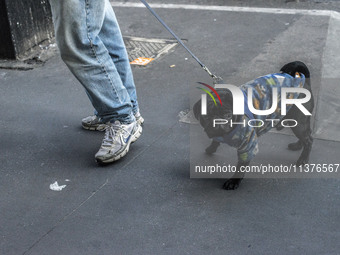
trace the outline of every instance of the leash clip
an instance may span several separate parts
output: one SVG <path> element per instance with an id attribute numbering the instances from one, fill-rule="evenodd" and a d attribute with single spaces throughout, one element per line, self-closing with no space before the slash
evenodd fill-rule
<path id="1" fill-rule="evenodd" d="M 213 78 L 213 83 L 216 84 L 220 83 L 220 82 L 224 80 L 220 77 L 212 73 L 211 72 L 205 65 L 201 67 Z"/>
<path id="2" fill-rule="evenodd" d="M 215 84 L 218 84 L 222 82 L 224 80 L 222 78 L 213 74 L 213 78 L 212 76 L 213 80 L 214 85 Z"/>

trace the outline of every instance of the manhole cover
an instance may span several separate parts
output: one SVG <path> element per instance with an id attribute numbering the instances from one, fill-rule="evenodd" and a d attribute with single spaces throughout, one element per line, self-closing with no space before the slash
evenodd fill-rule
<path id="1" fill-rule="evenodd" d="M 129 56 L 129 60 L 132 64 L 145 66 L 152 61 L 160 57 L 173 51 L 178 44 L 176 40 L 164 39 L 152 39 L 136 37 L 129 37 L 125 36 L 124 40 L 127 50 Z"/>

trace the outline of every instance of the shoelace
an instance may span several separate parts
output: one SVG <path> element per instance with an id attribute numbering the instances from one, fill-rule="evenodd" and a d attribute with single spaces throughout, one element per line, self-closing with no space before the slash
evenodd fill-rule
<path id="1" fill-rule="evenodd" d="M 102 146 L 111 146 L 115 138 L 117 138 L 121 133 L 125 133 L 129 135 L 130 135 L 130 133 L 124 129 L 122 124 L 116 124 L 115 123 L 107 125 L 105 132 L 105 135 L 102 144 Z"/>

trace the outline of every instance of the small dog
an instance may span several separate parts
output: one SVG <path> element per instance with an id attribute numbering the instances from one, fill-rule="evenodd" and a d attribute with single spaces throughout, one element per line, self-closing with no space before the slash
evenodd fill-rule
<path id="1" fill-rule="evenodd" d="M 253 115 L 249 110 L 248 106 L 245 104 L 245 115 L 233 115 L 233 98 L 231 92 L 225 89 L 221 89 L 217 90 L 223 104 L 217 105 L 211 98 L 207 97 L 207 115 L 201 115 L 201 100 L 195 103 L 193 110 L 195 117 L 200 123 L 209 138 L 212 138 L 212 144 L 206 148 L 206 154 L 211 154 L 215 152 L 221 143 L 226 143 L 233 147 L 237 147 L 238 157 L 237 171 L 233 176 L 224 183 L 223 188 L 227 190 L 232 190 L 237 189 L 245 174 L 239 171 L 241 166 L 247 166 L 258 151 L 258 137 L 270 130 L 274 125 L 274 122 L 264 122 L 265 120 L 272 119 L 281 120 L 274 126 L 278 130 L 283 129 L 282 120 L 286 119 L 286 123 L 291 123 L 294 119 L 296 126 L 290 125 L 293 132 L 299 141 L 288 145 L 289 149 L 295 151 L 303 149 L 302 153 L 296 163 L 299 166 L 308 163 L 313 141 L 310 123 L 311 115 L 306 115 L 295 105 L 287 105 L 287 115 L 281 115 L 281 97 L 280 93 L 282 87 L 302 87 L 308 90 L 311 94 L 310 100 L 302 105 L 311 113 L 313 111 L 314 103 L 310 82 L 310 73 L 307 67 L 303 62 L 297 61 L 286 64 L 281 68 L 280 73 L 272 74 L 260 77 L 241 86 L 240 88 L 245 96 L 248 88 L 252 88 L 252 100 L 254 108 L 258 110 L 267 110 L 272 106 L 273 100 L 272 96 L 273 92 L 272 88 L 277 88 L 278 94 L 278 99 L 276 111 L 269 115 Z M 303 98 L 306 96 L 302 93 L 287 93 L 289 99 Z M 229 125 L 213 125 L 215 119 L 219 119 L 228 120 Z M 254 119 L 251 125 L 230 125 L 230 123 L 248 123 L 249 119 Z"/>

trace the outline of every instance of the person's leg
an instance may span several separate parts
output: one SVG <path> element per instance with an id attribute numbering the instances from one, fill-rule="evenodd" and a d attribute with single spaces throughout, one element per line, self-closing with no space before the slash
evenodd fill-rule
<path id="1" fill-rule="evenodd" d="M 128 57 L 122 36 L 118 24 L 115 14 L 108 0 L 106 0 L 107 6 L 104 21 L 99 36 L 107 49 L 116 67 L 121 79 L 123 84 L 127 90 L 130 97 L 133 108 L 133 113 L 135 116 L 137 122 L 141 125 L 144 123 L 144 118 L 140 115 L 138 103 L 137 99 L 137 95 L 132 72 Z M 105 126 L 103 122 L 98 116 L 97 110 L 93 115 L 87 117 L 82 119 L 82 125 L 83 129 L 100 131 L 104 130 Z M 116 39 L 114 42 L 112 39 L 113 35 Z"/>
<path id="2" fill-rule="evenodd" d="M 102 28 L 99 34 L 99 36 L 102 41 L 107 49 L 118 72 L 125 88 L 126 88 L 131 100 L 133 107 L 133 113 L 135 114 L 139 111 L 136 90 L 132 72 L 125 46 L 118 23 L 116 17 L 109 0 L 106 1 L 107 6 L 105 10 L 105 16 Z M 112 37 L 116 38 L 113 42 Z"/>
<path id="3" fill-rule="evenodd" d="M 138 139 L 142 132 L 141 126 L 136 123 L 133 113 L 133 109 L 130 97 L 122 81 L 115 65 L 108 51 L 99 35 L 106 15 L 106 11 L 108 4 L 108 0 L 50 0 L 55 28 L 56 36 L 56 40 L 63 60 L 72 72 L 85 88 L 90 99 L 100 118 L 105 122 L 112 122 L 107 124 L 104 138 L 101 146 L 95 157 L 98 163 L 109 163 L 124 157 L 129 150 L 130 144 Z M 116 41 L 114 35 L 111 40 Z"/>
<path id="4" fill-rule="evenodd" d="M 90 99 L 100 118 L 105 122 L 118 120 L 123 123 L 132 123 L 135 119 L 133 115 L 131 99 L 114 62 L 107 48 L 101 39 L 102 35 L 102 26 L 107 19 L 108 0 L 98 0 L 94 1 L 86 0 L 50 0 L 54 21 L 57 43 L 63 60 L 72 72 L 85 88 Z M 121 35 L 116 33 L 111 36 L 113 46 L 116 40 L 120 46 Z M 116 48 L 117 53 L 126 51 L 121 48 Z M 115 28 L 119 30 L 117 23 Z"/>

